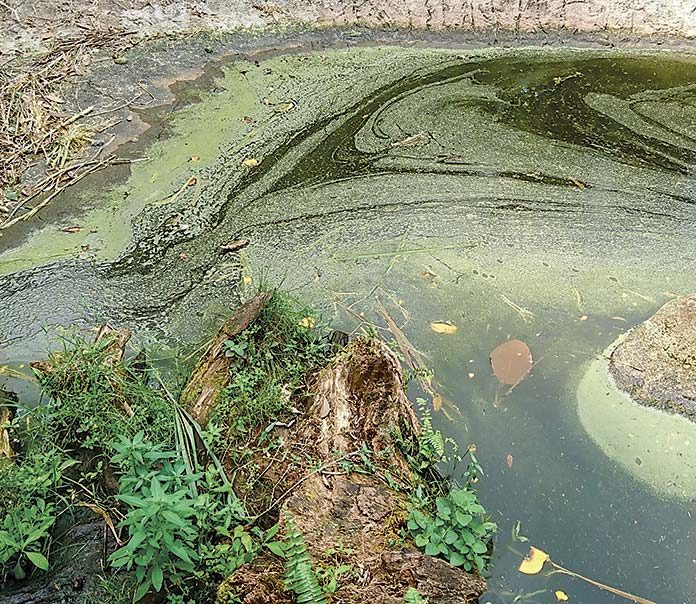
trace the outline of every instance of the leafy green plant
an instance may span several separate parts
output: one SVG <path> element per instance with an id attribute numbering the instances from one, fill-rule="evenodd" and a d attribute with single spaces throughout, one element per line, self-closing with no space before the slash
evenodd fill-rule
<path id="1" fill-rule="evenodd" d="M 13 575 L 17 580 L 25 578 L 26 574 L 24 566 L 25 558 L 29 560 L 34 566 L 42 570 L 48 570 L 49 566 L 48 560 L 41 551 L 41 544 L 49 535 L 49 531 L 55 521 L 55 511 L 53 505 L 42 500 L 37 500 L 35 504 L 27 508 L 14 508 L 3 519 L 0 530 L 0 564 L 4 565 L 14 559 Z"/>
<path id="2" fill-rule="evenodd" d="M 488 521 L 483 507 L 479 503 L 475 492 L 468 488 L 454 488 L 445 496 L 435 498 L 435 512 L 431 514 L 427 501 L 423 499 L 420 490 L 410 505 L 407 525 L 410 533 L 417 546 L 423 549 L 427 555 L 444 557 L 452 566 L 461 566 L 468 571 L 476 570 L 482 573 L 486 565 L 491 539 L 497 528 L 493 522 Z"/>
<path id="3" fill-rule="evenodd" d="M 26 561 L 30 562 L 32 566 L 44 570 L 48 569 L 48 561 L 45 556 L 46 547 L 56 516 L 54 501 L 63 482 L 63 473 L 76 462 L 65 458 L 60 451 L 36 447 L 12 459 L 0 459 L 0 579 L 11 573 L 17 579 L 25 578 L 27 572 Z M 37 424 L 36 429 L 40 432 L 41 426 Z"/>
<path id="4" fill-rule="evenodd" d="M 176 458 L 176 454 L 144 440 L 142 432 L 138 432 L 132 440 L 122 437 L 114 445 L 116 452 L 111 461 L 121 469 L 118 499 L 127 506 L 127 515 L 119 526 L 128 529 L 129 541 L 110 556 L 112 566 L 135 570 L 135 576 L 138 584 L 135 593 L 135 600 L 139 600 L 152 590 L 161 591 L 165 579 L 174 583 L 181 580 L 183 575 L 194 574 L 194 563 L 199 557 L 196 546 L 199 531 L 195 521 L 196 515 L 195 502 L 188 484 L 200 476 L 188 474 L 184 462 Z"/>
<path id="5" fill-rule="evenodd" d="M 429 601 L 428 598 L 424 598 L 415 588 L 409 587 L 403 598 L 403 604 L 428 604 Z"/>
<path id="6" fill-rule="evenodd" d="M 37 372 L 43 392 L 49 396 L 46 407 L 50 420 L 51 442 L 63 449 L 88 449 L 104 452 L 107 460 L 112 453 L 111 444 L 120 435 L 131 437 L 141 429 L 152 442 L 169 443 L 173 434 L 174 413 L 171 403 L 147 382 L 146 375 L 134 370 L 126 363 L 116 363 L 110 359 L 112 339 L 107 337 L 96 342 L 89 342 L 77 335 L 68 334 L 63 340 L 63 350 L 49 354 L 49 370 Z"/>
<path id="7" fill-rule="evenodd" d="M 254 534 L 244 527 L 250 521 L 241 502 L 235 495 L 229 482 L 221 480 L 216 468 L 209 467 L 200 482 L 200 492 L 196 500 L 196 522 L 202 538 L 198 548 L 200 561 L 197 566 L 196 577 L 202 580 L 217 576 L 226 578 L 243 565 L 251 561 L 263 545 L 263 531 L 253 528 Z"/>
<path id="8" fill-rule="evenodd" d="M 213 424 L 226 425 L 232 438 L 246 435 L 260 424 L 277 418 L 289 410 L 289 402 L 293 394 L 302 389 L 308 375 L 327 360 L 331 348 L 326 336 L 326 329 L 311 310 L 298 304 L 290 295 L 280 292 L 275 292 L 256 320 L 242 333 L 225 342 L 225 353 L 232 361 L 230 372 L 230 381 L 212 417 Z"/>
<path id="9" fill-rule="evenodd" d="M 341 576 L 352 573 L 354 569 L 351 564 L 336 564 L 338 565 L 319 566 L 316 571 L 316 576 L 321 586 L 322 591 L 326 594 L 333 594 L 339 589 Z"/>
<path id="10" fill-rule="evenodd" d="M 298 604 L 327 604 L 326 598 L 320 586 L 313 564 L 302 535 L 292 518 L 288 517 L 286 521 L 286 543 L 284 548 L 285 558 L 285 590 L 294 592 Z"/>

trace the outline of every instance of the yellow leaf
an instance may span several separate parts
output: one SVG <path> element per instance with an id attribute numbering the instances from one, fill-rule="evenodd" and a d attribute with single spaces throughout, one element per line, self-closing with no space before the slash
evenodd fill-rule
<path id="1" fill-rule="evenodd" d="M 441 395 L 437 393 L 432 397 L 433 409 L 436 411 L 440 411 L 442 408 L 443 403 L 443 399 Z"/>
<path id="2" fill-rule="evenodd" d="M 457 327 L 449 322 L 438 322 L 432 322 L 430 325 L 431 330 L 438 334 L 445 335 L 451 335 L 457 332 Z"/>
<path id="3" fill-rule="evenodd" d="M 193 155 L 190 157 L 190 161 L 193 162 L 199 162 L 201 159 L 200 155 Z"/>
<path id="4" fill-rule="evenodd" d="M 276 106 L 276 111 L 281 113 L 285 113 L 289 111 L 294 108 L 295 104 L 291 101 L 287 102 L 284 102 Z"/>
<path id="5" fill-rule="evenodd" d="M 545 552 L 532 546 L 527 554 L 518 567 L 518 571 L 524 574 L 533 575 L 537 574 L 542 570 L 544 563 L 550 559 L 549 555 Z"/>
<path id="6" fill-rule="evenodd" d="M 250 285 L 252 282 L 252 277 L 247 275 L 244 275 L 242 279 L 243 285 Z"/>
<path id="7" fill-rule="evenodd" d="M 300 326 L 305 328 L 310 329 L 314 328 L 316 324 L 314 317 L 311 317 L 307 316 L 309 317 L 304 317 L 299 323 Z"/>
<path id="8" fill-rule="evenodd" d="M 556 599 L 559 602 L 567 602 L 569 599 L 568 595 L 563 591 L 559 590 L 554 591 Z"/>
<path id="9" fill-rule="evenodd" d="M 249 158 L 245 158 L 242 162 L 242 166 L 246 168 L 252 168 L 258 166 L 260 162 L 257 158 L 253 157 L 247 157 Z"/>

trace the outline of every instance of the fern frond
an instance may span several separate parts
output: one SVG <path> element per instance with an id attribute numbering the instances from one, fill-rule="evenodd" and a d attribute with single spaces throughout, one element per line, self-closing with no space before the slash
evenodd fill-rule
<path id="1" fill-rule="evenodd" d="M 314 570 L 313 564 L 302 535 L 292 518 L 288 517 L 286 524 L 285 571 L 285 591 L 291 591 L 295 594 L 298 604 L 328 604 Z"/>

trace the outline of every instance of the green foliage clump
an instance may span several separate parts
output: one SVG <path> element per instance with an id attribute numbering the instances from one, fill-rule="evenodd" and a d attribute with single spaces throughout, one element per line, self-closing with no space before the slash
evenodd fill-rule
<path id="1" fill-rule="evenodd" d="M 428 604 L 429 601 L 428 598 L 424 598 L 415 588 L 409 587 L 403 598 L 403 604 Z"/>
<path id="2" fill-rule="evenodd" d="M 55 511 L 53 505 L 42 500 L 38 500 L 35 505 L 24 508 L 15 508 L 5 516 L 0 526 L 0 564 L 6 565 L 14 558 L 13 574 L 16 579 L 22 579 L 27 575 L 23 565 L 25 557 L 36 567 L 46 571 L 49 565 L 47 558 L 40 552 L 41 544 L 49 535 L 49 531 L 55 520 Z"/>
<path id="3" fill-rule="evenodd" d="M 311 372 L 324 364 L 330 352 L 330 344 L 315 312 L 298 304 L 296 300 L 286 293 L 275 292 L 256 320 L 245 330 L 233 339 L 226 342 L 226 353 L 233 361 L 230 371 L 230 382 L 223 395 L 223 399 L 214 412 L 213 422 L 228 427 L 231 437 L 245 435 L 259 425 L 275 418 L 288 410 L 290 400 L 302 387 Z"/>
<path id="4" fill-rule="evenodd" d="M 430 514 L 426 501 L 416 499 L 409 509 L 408 528 L 417 546 L 422 547 L 427 555 L 444 557 L 453 566 L 462 566 L 465 570 L 483 572 L 487 562 L 491 538 L 496 530 L 496 524 L 487 520 L 485 509 L 479 503 L 475 492 L 468 488 L 454 488 L 445 496 L 437 497 L 435 501 L 435 514 Z"/>
<path id="5" fill-rule="evenodd" d="M 117 452 L 111 461 L 121 469 L 118 499 L 126 505 L 127 515 L 119 526 L 128 529 L 129 541 L 110 556 L 112 566 L 134 569 L 138 585 L 135 594 L 135 600 L 140 599 L 152 589 L 161 591 L 165 577 L 175 584 L 185 575 L 194 573 L 194 562 L 198 560 L 196 545 L 198 530 L 195 520 L 195 500 L 189 487 L 198 476 L 187 473 L 184 461 L 176 458 L 175 454 L 145 440 L 141 431 L 132 440 L 122 437 L 114 446 Z"/>
<path id="6" fill-rule="evenodd" d="M 52 399 L 47 403 L 52 443 L 64 449 L 86 449 L 104 451 L 107 459 L 111 454 L 111 445 L 119 435 L 130 437 L 142 430 L 148 438 L 154 442 L 166 443 L 172 439 L 174 416 L 172 405 L 159 391 L 148 384 L 147 377 L 140 375 L 126 363 L 118 363 L 108 359 L 114 339 L 107 337 L 93 343 L 76 336 L 63 341 L 63 350 L 49 355 L 50 371 L 38 373 L 43 391 Z"/>
<path id="7" fill-rule="evenodd" d="M 45 556 L 51 528 L 55 522 L 57 514 L 55 503 L 58 499 L 58 494 L 63 485 L 63 476 L 67 469 L 76 462 L 68 458 L 60 451 L 42 442 L 41 435 L 45 427 L 42 411 L 33 412 L 32 422 L 27 422 L 33 433 L 31 438 L 27 438 L 27 449 L 11 459 L 0 458 L 0 579 L 4 580 L 10 574 L 20 580 L 34 567 L 45 570 L 49 567 Z M 20 421 L 16 419 L 7 427 L 14 435 Z"/>
<path id="8" fill-rule="evenodd" d="M 479 502 L 473 486 L 478 480 L 483 471 L 475 455 L 475 446 L 470 446 L 464 455 L 469 457 L 468 466 L 463 473 L 464 487 L 441 477 L 437 469 L 437 465 L 463 462 L 463 456 L 459 455 L 456 442 L 443 436 L 433 425 L 431 413 L 421 398 L 417 401 L 421 414 L 421 431 L 414 446 L 397 434 L 397 439 L 414 471 L 417 487 L 409 505 L 407 525 L 408 534 L 427 555 L 441 556 L 454 566 L 462 567 L 467 571 L 484 572 L 488 561 L 492 538 L 498 527 L 488 519 L 485 509 Z"/>

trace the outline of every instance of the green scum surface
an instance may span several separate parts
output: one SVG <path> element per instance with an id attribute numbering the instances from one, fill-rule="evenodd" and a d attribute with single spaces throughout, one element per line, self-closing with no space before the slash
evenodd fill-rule
<path id="1" fill-rule="evenodd" d="M 474 441 L 489 475 L 480 483 L 481 497 L 501 529 L 490 588 L 482 603 L 553 602 L 555 588 L 586 604 L 614 604 L 614 596 L 560 575 L 522 576 L 515 570 L 528 545 L 511 539 L 514 524 L 557 562 L 586 575 L 662 603 L 679 604 L 696 600 L 696 541 L 691 514 L 696 482 L 690 472 L 696 437 L 694 425 L 640 408 L 620 397 L 603 377 L 602 352 L 618 337 L 674 296 L 693 292 L 696 272 L 696 61 L 685 54 L 534 50 L 468 52 L 394 48 L 362 48 L 227 64 L 213 90 L 167 119 L 167 134 L 141 151 L 150 161 L 135 164 L 125 177 L 89 182 L 75 192 L 73 207 L 92 207 L 74 219 L 98 232 L 78 236 L 40 233 L 21 246 L 0 254 L 2 359 L 15 364 L 40 355 L 48 332 L 58 325 L 106 320 L 133 325 L 142 339 L 180 345 L 196 340 L 239 296 L 242 273 L 255 282 L 263 275 L 302 293 L 348 331 L 368 320 L 382 330 L 381 304 L 425 357 L 446 402 L 440 426 L 464 446 Z M 496 383 L 488 361 L 490 350 L 511 336 L 529 344 L 536 362 L 531 374 L 512 390 Z M 240 257 L 219 252 L 222 244 L 243 237 L 251 242 Z M 458 327 L 454 335 L 436 335 L 428 325 L 445 319 Z"/>

